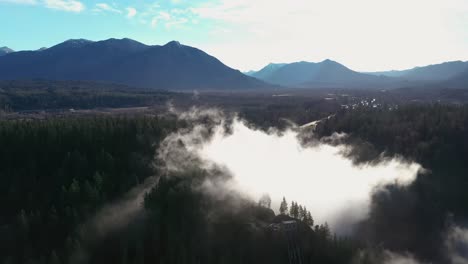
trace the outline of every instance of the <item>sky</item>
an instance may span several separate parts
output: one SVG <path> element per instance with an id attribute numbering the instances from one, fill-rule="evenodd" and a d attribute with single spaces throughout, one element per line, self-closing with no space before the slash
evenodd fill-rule
<path id="1" fill-rule="evenodd" d="M 373 71 L 403 69 L 454 60 L 468 60 L 468 0 L 462 0 L 189 0 L 161 0 L 157 1 L 137 0 L 130 1 L 94 0 L 0 0 L 0 46 L 7 46 L 15 50 L 33 50 L 54 45 L 69 39 L 83 38 L 97 41 L 110 38 L 130 38 L 151 45 L 161 45 L 173 40 L 201 49 L 216 57 L 229 66 L 243 71 L 259 69 L 271 62 L 318 61 L 331 58 L 357 71 Z"/>

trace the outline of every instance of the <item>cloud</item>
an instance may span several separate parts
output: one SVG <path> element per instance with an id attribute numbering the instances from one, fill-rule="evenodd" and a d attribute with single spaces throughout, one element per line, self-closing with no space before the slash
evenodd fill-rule
<path id="1" fill-rule="evenodd" d="M 381 1 L 365 0 L 348 1 L 342 0 L 293 0 L 286 2 L 278 0 L 223 0 L 216 2 L 206 2 L 191 9 L 200 19 L 211 20 L 211 24 L 215 26 L 231 27 L 234 33 L 219 36 L 201 48 L 208 51 L 230 65 L 239 68 L 259 68 L 272 61 L 299 61 L 303 60 L 318 61 L 329 58 L 339 61 L 356 70 L 382 70 L 406 68 L 418 65 L 458 59 L 468 59 L 468 40 L 465 29 L 467 21 L 463 16 L 468 10 L 468 2 L 461 0 L 449 0 L 445 1 L 433 0 L 385 0 Z M 247 53 L 252 55 L 247 57 L 238 55 Z"/>
<path id="2" fill-rule="evenodd" d="M 0 0 L 0 2 L 15 4 L 34 5 L 41 5 L 45 7 L 50 9 L 54 9 L 63 11 L 79 13 L 85 10 L 85 6 L 82 2 L 75 0 Z"/>
<path id="3" fill-rule="evenodd" d="M 122 11 L 118 9 L 113 7 L 106 3 L 98 3 L 94 6 L 96 6 L 95 10 L 99 12 L 100 11 L 104 11 L 116 13 L 122 13 Z"/>
<path id="4" fill-rule="evenodd" d="M 177 28 L 184 28 L 180 25 L 186 24 L 194 18 L 194 14 L 190 8 L 185 7 L 171 8 L 166 5 L 161 5 L 157 3 L 153 3 L 144 6 L 138 16 L 148 21 L 149 26 L 155 28 L 162 24 L 166 29 Z"/>
<path id="5" fill-rule="evenodd" d="M 85 9 L 85 5 L 81 2 L 74 0 L 44 0 L 44 4 L 47 8 L 60 10 L 70 12 L 74 12 L 78 13 L 83 11 Z"/>
<path id="6" fill-rule="evenodd" d="M 424 264 L 420 262 L 410 254 L 409 253 L 403 254 L 399 254 L 391 252 L 386 250 L 384 253 L 384 264 Z"/>
<path id="7" fill-rule="evenodd" d="M 451 264 L 468 264 L 468 229 L 457 226 L 452 226 L 449 231 L 447 235 L 445 243 L 447 251 L 447 256 L 448 254 Z"/>
<path id="8" fill-rule="evenodd" d="M 163 20 L 169 20 L 171 19 L 171 15 L 169 13 L 162 11 L 160 11 L 159 14 L 159 18 Z"/>
<path id="9" fill-rule="evenodd" d="M 132 18 L 137 14 L 137 10 L 136 9 L 132 7 L 128 7 L 127 9 L 126 7 L 127 13 L 127 18 Z"/>
<path id="10" fill-rule="evenodd" d="M 178 19 L 174 19 L 165 23 L 165 27 L 169 29 L 173 27 L 182 26 L 180 25 L 186 24 L 189 20 L 186 18 L 176 18 Z"/>
<path id="11" fill-rule="evenodd" d="M 181 14 L 185 14 L 183 10 L 178 10 L 174 12 L 174 10 L 169 11 L 171 12 L 163 11 L 158 11 L 156 16 L 153 17 L 150 24 L 152 28 L 155 28 L 159 22 L 163 22 L 164 25 L 166 29 L 170 29 L 170 28 L 179 26 L 185 24 L 189 22 L 189 19 L 185 17 L 180 16 Z M 173 15 L 170 14 L 172 13 Z"/>
<path id="12" fill-rule="evenodd" d="M 17 4 L 34 5 L 38 3 L 38 1 L 36 0 L 0 0 L 0 3 L 8 3 Z"/>
<path id="13" fill-rule="evenodd" d="M 157 26 L 158 22 L 158 18 L 156 17 L 154 17 L 151 21 L 151 27 L 155 28 Z"/>
<path id="14" fill-rule="evenodd" d="M 272 199 L 272 208 L 277 211 L 283 195 L 289 202 L 293 200 L 308 207 L 317 223 L 328 222 L 336 232 L 343 234 L 351 232 L 354 225 L 366 217 L 369 210 L 371 194 L 381 186 L 387 184 L 407 185 L 413 181 L 421 168 L 419 164 L 408 162 L 400 158 L 385 159 L 359 165 L 355 165 L 348 154 L 354 147 L 347 145 L 330 145 L 321 141 L 312 142 L 303 146 L 298 128 L 292 128 L 281 133 L 267 132 L 249 127 L 242 120 L 236 119 L 231 123 L 216 111 L 200 112 L 191 110 L 189 114 L 179 114 L 179 118 L 190 120 L 193 124 L 201 116 L 207 116 L 214 126 L 198 125 L 191 130 L 178 132 L 165 141 L 161 158 L 170 170 L 179 170 L 192 167 L 196 160 L 200 159 L 206 168 L 225 168 L 233 179 L 226 183 L 226 188 L 239 191 L 254 200 L 258 200 L 263 194 L 268 193 Z"/>
<path id="15" fill-rule="evenodd" d="M 99 242 L 113 232 L 121 229 L 127 226 L 132 221 L 144 214 L 143 206 L 144 196 L 156 185 L 158 177 L 153 176 L 146 179 L 143 183 L 136 186 L 130 190 L 120 199 L 112 203 L 106 205 L 96 212 L 96 214 L 81 225 L 79 232 L 80 238 L 85 247 L 92 247 L 94 243 Z M 80 247 L 70 256 L 69 263 L 87 263 L 88 253 L 85 248 Z"/>
<path id="16" fill-rule="evenodd" d="M 176 9 L 171 9 L 170 12 L 174 14 L 180 15 L 181 14 L 186 14 L 191 11 L 188 9 L 184 9 L 174 8 Z"/>
<path id="17" fill-rule="evenodd" d="M 390 159 L 370 164 L 354 165 L 352 160 L 346 156 L 352 146 L 343 145 L 333 146 L 321 142 L 310 146 L 303 146 L 300 141 L 298 131 L 289 130 L 281 134 L 269 133 L 251 128 L 242 121 L 238 120 L 233 123 L 232 134 L 226 135 L 222 127 L 218 127 L 212 139 L 199 150 L 199 155 L 205 160 L 225 166 L 234 176 L 235 182 L 242 189 L 257 199 L 264 193 L 270 193 L 274 204 L 278 205 L 282 197 L 286 196 L 289 201 L 294 200 L 307 206 L 319 222 L 329 221 L 331 225 L 344 213 L 354 222 L 361 220 L 367 215 L 371 194 L 379 185 L 393 183 L 406 185 L 412 182 L 421 167 L 414 163 L 408 163 L 398 158 Z"/>
<path id="18" fill-rule="evenodd" d="M 468 229 L 455 225 L 451 225 L 448 229 L 447 233 L 444 240 L 445 250 L 446 264 L 468 264 Z M 384 252 L 384 264 L 426 264 L 426 262 L 422 262 L 416 259 L 412 254 L 408 253 L 400 254 L 386 250 Z"/>

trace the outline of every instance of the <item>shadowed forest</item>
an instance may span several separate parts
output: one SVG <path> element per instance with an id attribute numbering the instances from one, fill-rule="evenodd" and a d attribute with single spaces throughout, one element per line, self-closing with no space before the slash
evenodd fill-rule
<path id="1" fill-rule="evenodd" d="M 0 0 L 0 264 L 468 264 L 468 0 L 295 0 L 289 1 L 255 0 L 138 0 L 102 1 L 80 0 Z"/>
<path id="2" fill-rule="evenodd" d="M 232 263 L 288 263 L 292 257 L 303 263 L 384 263 L 388 257 L 387 250 L 398 253 L 412 252 L 417 260 L 447 264 L 449 257 L 444 247 L 444 237 L 453 225 L 463 226 L 468 218 L 468 178 L 468 110 L 467 106 L 432 103 L 405 103 L 393 108 L 391 103 L 377 107 L 361 106 L 345 108 L 338 104 L 309 99 L 311 103 L 298 105 L 283 101 L 268 101 L 256 110 L 241 104 L 224 108 L 228 112 L 233 111 L 253 125 L 262 129 L 273 126 L 284 129 L 291 120 L 298 123 L 332 116 L 318 123 L 314 131 L 307 132 L 309 137 L 319 139 L 343 132 L 349 136 L 341 140 L 356 147 L 348 155 L 357 165 L 396 155 L 421 164 L 426 171 L 408 186 L 389 184 L 373 193 L 369 215 L 357 225 L 352 234 L 338 235 L 327 224 L 314 222 L 314 211 L 286 197 L 278 208 L 273 208 L 268 194 L 258 201 L 250 199 L 234 190 L 220 194 L 203 191 L 208 180 L 216 186 L 232 176 L 221 168 L 207 168 L 196 162 L 188 169 L 179 172 L 164 170 L 164 161 L 157 155 L 165 138 L 172 133 L 195 126 L 200 123 L 210 126 L 210 119 L 188 122 L 174 113 L 150 110 L 151 114 L 98 114 L 57 116 L 44 114 L 39 117 L 6 118 L 0 121 L 0 206 L 2 210 L 0 221 L 0 263 L 6 263 Z M 117 214 L 106 221 L 106 208 L 126 212 L 128 205 L 124 200 L 144 184 L 147 191 L 141 199 L 134 198 L 132 217 Z M 284 223 L 293 220 L 294 232 L 283 232 Z M 303 117 L 296 114 L 300 108 L 308 108 Z M 18 99 L 8 99 L 15 105 L 21 109 Z M 88 98 L 74 98 L 89 102 Z M 75 107 L 74 102 L 65 107 Z M 103 226 L 103 231 L 95 228 Z"/>

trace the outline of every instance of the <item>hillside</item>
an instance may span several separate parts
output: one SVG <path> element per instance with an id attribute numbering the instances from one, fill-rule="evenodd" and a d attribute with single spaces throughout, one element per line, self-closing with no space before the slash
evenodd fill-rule
<path id="1" fill-rule="evenodd" d="M 381 75 L 391 77 L 398 77 L 398 78 L 410 81 L 440 81 L 449 79 L 456 76 L 464 71 L 468 69 L 468 63 L 461 61 L 452 61 L 438 64 L 412 68 L 412 69 L 397 71 L 394 70 L 392 71 L 374 72 L 368 73 L 374 75 Z"/>
<path id="2" fill-rule="evenodd" d="M 265 83 L 244 75 L 240 72 L 225 65 L 217 59 L 196 48 L 183 45 L 175 41 L 170 42 L 162 46 L 149 46 L 130 39 L 110 39 L 96 42 L 80 39 L 75 40 L 69 40 L 42 51 L 22 51 L 9 54 L 0 58 L 0 80 L 25 79 L 31 79 L 38 78 L 56 80 L 86 80 L 110 82 L 148 88 L 178 90 L 206 89 L 213 90 L 240 89 L 250 89 L 268 87 Z"/>
<path id="3" fill-rule="evenodd" d="M 252 74 L 252 76 L 270 83 L 290 87 L 324 87 L 328 86 L 345 87 L 355 87 L 373 85 L 387 85 L 391 82 L 391 78 L 375 76 L 356 72 L 335 61 L 329 60 L 325 60 L 317 63 L 309 62 L 298 62 L 287 64 L 271 64 L 259 71 Z"/>
<path id="4" fill-rule="evenodd" d="M 0 56 L 3 56 L 10 53 L 14 52 L 15 51 L 5 46 L 4 47 L 0 47 Z"/>

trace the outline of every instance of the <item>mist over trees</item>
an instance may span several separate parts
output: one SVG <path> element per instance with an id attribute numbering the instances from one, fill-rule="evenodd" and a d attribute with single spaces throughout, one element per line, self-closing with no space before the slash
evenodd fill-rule
<path id="1" fill-rule="evenodd" d="M 468 106 L 433 105 L 415 105 L 403 106 L 393 111 L 369 109 L 362 108 L 354 111 L 341 111 L 335 116 L 319 124 L 316 130 L 318 136 L 329 135 L 334 132 L 345 132 L 349 134 L 349 141 L 359 146 L 353 155 L 356 162 L 376 159 L 382 151 L 389 156 L 399 154 L 420 164 L 427 170 L 426 174 L 419 176 L 413 184 L 406 188 L 387 186 L 385 190 L 374 194 L 370 218 L 363 222 L 357 233 L 376 245 L 383 243 L 387 249 L 403 252 L 408 250 L 423 260 L 447 263 L 444 241 L 444 237 L 453 224 L 465 225 L 468 218 L 467 204 L 468 200 L 467 186 L 468 164 Z"/>
<path id="2" fill-rule="evenodd" d="M 276 263 L 287 262 L 287 240 L 278 229 L 282 220 L 295 219 L 285 215 L 278 216 L 270 209 L 271 199 L 266 195 L 259 204 L 234 193 L 218 200 L 193 187 L 200 186 L 207 178 L 226 177 L 198 169 L 185 172 L 181 175 L 162 175 L 154 161 L 154 156 L 160 142 L 167 134 L 186 125 L 174 119 L 145 117 L 94 117 L 90 118 L 54 118 L 46 120 L 24 120 L 0 121 L 1 192 L 1 202 L 2 213 L 0 235 L 0 262 L 5 263 L 172 263 L 248 263 L 260 260 Z M 144 199 L 144 214 L 132 220 L 121 229 L 116 230 L 94 241 L 83 232 L 84 225 L 104 206 L 115 202 L 133 187 L 143 183 L 147 178 L 155 175 L 160 177 L 156 185 Z M 356 248 L 349 240 L 335 238 L 326 226 L 314 226 L 305 215 L 305 210 L 298 207 L 296 215 L 299 231 L 298 239 L 304 260 L 338 263 L 351 257 Z"/>
<path id="3" fill-rule="evenodd" d="M 314 225 L 314 221 L 311 212 L 307 210 L 305 206 L 299 205 L 296 202 L 292 201 L 290 207 L 289 207 L 284 196 L 283 199 L 280 205 L 279 209 L 279 213 L 282 215 L 287 215 L 300 220 L 304 222 L 306 224 L 313 227 Z M 287 209 L 290 208 L 289 213 Z"/>
<path id="4" fill-rule="evenodd" d="M 39 121 L 0 121 L 0 177 L 0 206 L 2 213 L 0 220 L 0 258 L 6 263 L 37 263 L 32 261 L 55 263 L 58 258 L 61 263 L 80 246 L 79 227 L 101 207 L 107 203 L 116 200 L 132 187 L 141 183 L 148 177 L 157 173 L 153 164 L 155 149 L 160 139 L 177 126 L 175 121 L 152 118 L 97 118 L 55 119 Z"/>
<path id="5" fill-rule="evenodd" d="M 463 225 L 468 219 L 467 201 L 468 109 L 464 106 L 448 106 L 435 104 L 403 106 L 392 110 L 363 108 L 337 111 L 336 115 L 319 123 L 313 134 L 320 138 L 336 132 L 346 132 L 349 136 L 343 140 L 357 147 L 350 155 L 357 164 L 382 158 L 380 153 L 389 156 L 402 155 L 423 165 L 428 171 L 408 187 L 387 185 L 384 189 L 373 194 L 369 217 L 357 226 L 351 237 L 337 237 L 326 222 L 318 223 L 314 221 L 314 213 L 298 201 L 289 200 L 285 196 L 275 207 L 267 194 L 257 201 L 253 201 L 235 192 L 223 192 L 222 196 L 204 190 L 206 181 L 215 182 L 230 176 L 220 171 L 197 167 L 181 172 L 162 171 L 155 156 L 163 139 L 172 132 L 193 125 L 170 116 L 160 117 L 128 117 L 106 116 L 66 118 L 50 118 L 43 120 L 0 120 L 0 206 L 2 213 L 0 220 L 0 263 L 289 263 L 288 247 L 292 237 L 303 263 L 383 263 L 386 249 L 399 253 L 412 252 L 416 259 L 436 263 L 450 263 L 444 247 L 445 235 L 451 225 Z M 104 208 L 117 202 L 136 186 L 140 186 L 149 176 L 157 179 L 141 203 L 141 213 L 120 228 L 94 240 L 85 236 L 83 230 L 85 224 Z M 293 223 L 292 233 L 284 233 L 285 223 Z M 271 115 L 272 119 L 265 118 L 264 122 L 277 122 L 275 115 Z"/>

